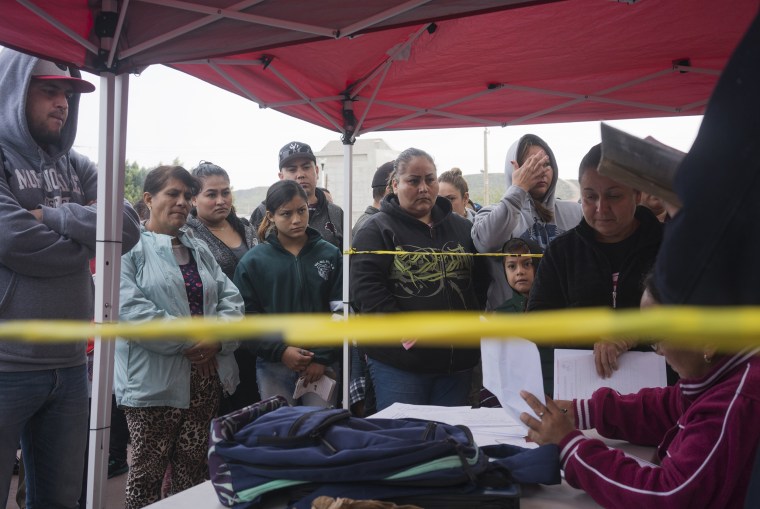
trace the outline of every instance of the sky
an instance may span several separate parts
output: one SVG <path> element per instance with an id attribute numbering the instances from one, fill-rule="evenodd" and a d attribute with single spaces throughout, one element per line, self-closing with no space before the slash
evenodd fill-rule
<path id="1" fill-rule="evenodd" d="M 267 186 L 277 180 L 277 153 L 284 144 L 295 140 L 309 143 L 315 151 L 320 151 L 329 141 L 341 139 L 338 134 L 272 110 L 260 109 L 255 103 L 168 67 L 157 65 L 147 68 L 140 76 L 130 76 L 130 88 L 127 143 L 127 159 L 149 168 L 178 158 L 189 170 L 201 160 L 208 160 L 225 168 L 230 175 L 232 187 L 239 190 L 257 186 Z M 560 178 L 574 179 L 581 159 L 590 147 L 600 141 L 599 122 L 532 125 L 488 129 L 487 161 L 489 174 L 502 173 L 507 148 L 523 134 L 533 133 L 543 138 L 552 148 L 557 158 Z M 400 151 L 412 146 L 425 150 L 433 156 L 440 172 L 456 166 L 462 168 L 464 174 L 480 173 L 484 167 L 484 128 L 464 128 L 368 133 L 361 138 L 382 138 L 394 149 Z M 702 116 L 612 121 L 611 125 L 640 137 L 651 136 L 682 151 L 688 151 L 696 136 Z M 82 95 L 75 149 L 97 160 L 99 93 Z M 99 77 L 84 72 L 85 77 L 100 87 Z"/>

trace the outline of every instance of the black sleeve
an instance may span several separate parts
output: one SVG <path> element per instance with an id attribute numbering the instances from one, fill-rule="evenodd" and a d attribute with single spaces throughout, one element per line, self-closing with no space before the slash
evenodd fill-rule
<path id="1" fill-rule="evenodd" d="M 366 254 L 352 255 L 350 266 L 350 290 L 351 302 L 358 313 L 384 313 L 401 311 L 388 285 L 388 275 L 394 259 L 394 255 Z M 353 248 L 358 251 L 382 251 L 395 249 L 392 240 L 392 233 L 380 227 L 377 221 L 371 221 L 358 231 L 353 243 Z"/>
<path id="2" fill-rule="evenodd" d="M 486 306 L 489 287 L 491 283 L 491 277 L 487 258 L 482 256 L 473 256 L 473 287 L 478 301 L 479 309 L 484 311 Z"/>
<path id="3" fill-rule="evenodd" d="M 562 309 L 567 307 L 568 303 L 564 294 L 562 282 L 567 276 L 564 272 L 563 267 L 559 264 L 559 260 L 562 256 L 562 253 L 555 241 L 547 249 L 539 265 L 530 294 L 527 306 L 527 311 Z"/>

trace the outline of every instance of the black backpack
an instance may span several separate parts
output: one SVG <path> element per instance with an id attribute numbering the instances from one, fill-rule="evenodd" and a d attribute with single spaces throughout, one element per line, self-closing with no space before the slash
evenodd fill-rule
<path id="1" fill-rule="evenodd" d="M 352 417 L 347 410 L 310 407 L 289 407 L 282 397 L 274 397 L 213 420 L 211 427 L 209 462 L 212 483 L 222 504 L 232 508 L 254 507 L 267 501 L 273 496 L 283 497 L 295 507 L 310 508 L 312 499 L 322 495 L 360 499 L 378 499 L 434 507 L 437 499 L 442 507 L 454 507 L 459 496 L 467 507 L 477 506 L 477 500 L 502 500 L 502 504 L 492 507 L 517 507 L 519 494 L 518 482 L 556 484 L 560 482 L 557 446 L 547 446 L 531 449 L 505 445 L 479 448 L 474 442 L 468 427 L 415 419 L 365 419 Z"/>

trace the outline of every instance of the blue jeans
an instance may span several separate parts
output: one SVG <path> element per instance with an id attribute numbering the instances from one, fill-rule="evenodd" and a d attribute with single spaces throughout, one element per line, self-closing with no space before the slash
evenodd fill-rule
<path id="1" fill-rule="evenodd" d="M 0 507 L 5 507 L 16 453 L 20 438 L 25 467 L 27 509 L 46 508 L 64 509 L 77 508 L 81 492 L 88 427 L 88 394 L 86 365 L 63 369 L 19 372 L 0 372 Z"/>
<path id="2" fill-rule="evenodd" d="M 327 407 L 336 405 L 339 394 L 341 390 L 339 370 L 340 363 L 335 363 L 332 367 L 338 379 L 335 389 L 329 402 L 325 402 L 322 398 L 313 393 L 307 393 L 297 400 L 292 399 L 296 383 L 300 375 L 288 368 L 281 362 L 268 362 L 258 357 L 256 367 L 257 382 L 262 400 L 277 395 L 285 397 L 291 406 L 300 404 L 306 406 Z"/>
<path id="3" fill-rule="evenodd" d="M 368 357 L 368 367 L 375 390 L 376 406 L 378 411 L 382 410 L 396 402 L 423 405 L 454 406 L 469 406 L 469 397 L 472 369 L 457 372 L 450 374 L 436 374 L 416 373 L 396 368 Z"/>

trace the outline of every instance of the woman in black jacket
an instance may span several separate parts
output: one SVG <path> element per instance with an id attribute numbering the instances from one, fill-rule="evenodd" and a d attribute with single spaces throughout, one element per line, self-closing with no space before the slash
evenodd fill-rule
<path id="1" fill-rule="evenodd" d="M 401 153 L 394 164 L 395 172 L 391 181 L 393 192 L 384 198 L 379 213 L 373 215 L 357 233 L 353 246 L 357 251 L 400 251 L 396 255 L 362 254 L 353 256 L 350 269 L 352 303 L 360 313 L 392 313 L 408 311 L 480 310 L 482 306 L 476 291 L 473 257 L 456 255 L 475 252 L 470 235 L 470 222 L 452 212 L 451 202 L 438 196 L 437 170 L 431 156 L 422 150 L 411 148 Z M 479 348 L 456 348 L 452 345 L 431 347 L 417 343 L 416 338 L 404 338 L 398 345 L 363 348 L 376 391 L 377 409 L 382 409 L 395 402 L 455 406 L 468 404 L 471 372 L 479 359 Z"/>
<path id="2" fill-rule="evenodd" d="M 556 239 L 547 249 L 541 262 L 527 306 L 528 311 L 586 307 L 637 308 L 641 299 L 643 278 L 653 266 L 662 238 L 662 226 L 652 212 L 644 207 L 637 207 L 640 195 L 639 191 L 599 174 L 596 169 L 601 159 L 601 146 L 596 144 L 583 158 L 579 171 L 583 218 L 579 225 Z M 599 341 L 594 346 L 597 374 L 608 378 L 617 367 L 617 359 L 620 354 L 635 346 L 631 341 Z M 553 347 L 539 347 L 541 354 L 545 393 L 552 395 L 553 390 Z"/>

